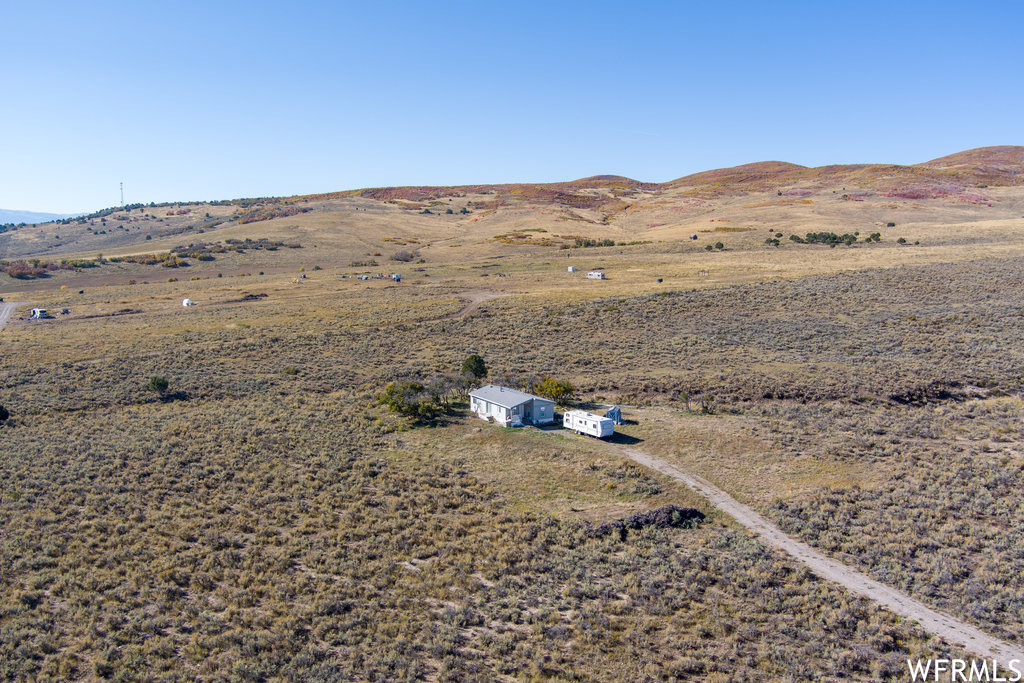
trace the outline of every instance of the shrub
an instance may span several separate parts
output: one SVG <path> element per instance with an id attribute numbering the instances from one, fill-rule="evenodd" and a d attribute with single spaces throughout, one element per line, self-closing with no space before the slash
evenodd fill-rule
<path id="1" fill-rule="evenodd" d="M 907 243 L 907 241 L 905 238 L 901 237 L 897 239 L 897 243 L 902 245 Z"/>
<path id="2" fill-rule="evenodd" d="M 409 262 L 415 260 L 419 256 L 418 252 L 405 250 L 402 250 L 390 256 L 390 260 L 401 262 Z"/>
<path id="3" fill-rule="evenodd" d="M 169 389 L 169 382 L 164 376 L 152 376 L 146 386 L 147 389 L 156 393 L 162 395 Z"/>
<path id="4" fill-rule="evenodd" d="M 378 397 L 378 403 L 387 407 L 389 411 L 409 416 L 430 419 L 436 418 L 442 411 L 439 396 L 427 390 L 423 384 L 414 381 L 390 382 Z"/>
<path id="5" fill-rule="evenodd" d="M 10 416 L 9 411 L 2 405 L 0 405 L 0 423 L 5 422 Z"/>
<path id="6" fill-rule="evenodd" d="M 37 261 L 30 263 L 22 261 L 12 263 L 3 264 L 0 270 L 15 279 L 32 279 L 48 277 L 48 271 L 45 265 Z"/>
<path id="7" fill-rule="evenodd" d="M 551 377 L 546 376 L 539 381 L 534 382 L 530 388 L 531 392 L 554 401 L 559 402 L 572 398 L 576 388 L 570 382 L 562 380 L 557 380 Z"/>

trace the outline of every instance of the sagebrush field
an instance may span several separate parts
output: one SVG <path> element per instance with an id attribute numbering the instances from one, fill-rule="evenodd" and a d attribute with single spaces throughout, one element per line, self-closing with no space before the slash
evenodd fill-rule
<path id="1" fill-rule="evenodd" d="M 754 188 L 723 174 L 668 187 L 597 180 L 582 189 L 407 188 L 194 209 L 142 207 L 170 232 L 120 241 L 100 260 L 78 241 L 66 251 L 7 233 L 6 248 L 42 261 L 91 260 L 23 277 L 0 274 L 0 295 L 26 304 L 0 333 L 0 402 L 11 414 L 0 426 L 0 676 L 7 679 L 662 680 L 902 680 L 905 658 L 958 651 L 866 600 L 855 598 L 763 545 L 681 485 L 617 456 L 614 448 L 554 431 L 500 429 L 467 413 L 458 369 L 470 353 L 487 359 L 488 381 L 522 387 L 549 376 L 575 385 L 574 405 L 623 404 L 622 440 L 712 481 L 801 539 L 892 586 L 1019 645 L 1024 627 L 1024 347 L 1024 224 L 1019 187 L 959 184 L 918 196 L 902 185 L 882 188 L 866 166 L 841 179 L 785 168 L 754 174 Z M 428 420 L 391 413 L 376 400 L 389 381 L 454 387 L 448 411 Z M 668 504 L 696 508 L 707 516 L 699 524 L 600 535 L 598 525 Z M 50 320 L 23 320 L 32 306 L 71 310 Z M 200 220 L 204 245 L 173 242 Z M 589 280 L 566 266 L 605 269 L 607 280 Z M 669 230 L 653 218 L 641 213 L 685 216 Z M 787 238 L 827 230 L 839 241 Z M 357 278 L 377 273 L 401 272 L 401 281 Z M 807 216 L 805 199 L 834 208 Z"/>

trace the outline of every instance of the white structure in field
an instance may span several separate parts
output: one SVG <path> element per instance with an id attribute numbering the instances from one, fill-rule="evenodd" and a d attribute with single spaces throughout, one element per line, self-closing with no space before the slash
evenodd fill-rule
<path id="1" fill-rule="evenodd" d="M 595 270 L 587 273 L 587 278 L 592 279 L 601 279 L 601 280 L 605 279 L 605 274 L 603 271 Z"/>
<path id="2" fill-rule="evenodd" d="M 195 304 L 191 299 L 187 298 L 184 298 L 182 302 L 183 307 L 187 307 L 194 306 Z"/>
<path id="3" fill-rule="evenodd" d="M 574 410 L 563 413 L 563 427 L 583 434 L 587 434 L 599 438 L 603 438 L 613 435 L 615 424 L 611 418 L 603 417 L 579 410 Z"/>
<path id="4" fill-rule="evenodd" d="M 568 266 L 568 267 L 567 271 L 571 273 L 577 271 L 577 268 L 573 266 Z"/>
<path id="5" fill-rule="evenodd" d="M 504 426 L 516 426 L 524 424 L 548 424 L 554 421 L 554 402 L 549 400 L 510 388 L 493 385 L 488 385 L 470 393 L 470 407 L 481 419 L 490 419 Z"/>

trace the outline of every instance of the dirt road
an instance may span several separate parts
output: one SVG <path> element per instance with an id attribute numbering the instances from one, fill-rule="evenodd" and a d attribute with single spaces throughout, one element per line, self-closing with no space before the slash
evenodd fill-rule
<path id="1" fill-rule="evenodd" d="M 459 296 L 468 300 L 467 304 L 457 312 L 442 317 L 441 319 L 450 319 L 461 318 L 471 314 L 477 311 L 482 303 L 488 300 L 512 295 L 512 293 L 491 291 L 485 291 L 460 294 Z"/>
<path id="2" fill-rule="evenodd" d="M 2 328 L 13 314 L 16 307 L 24 304 L 28 302 L 4 302 L 0 304 L 0 328 Z"/>
<path id="3" fill-rule="evenodd" d="M 808 566 L 815 575 L 839 584 L 853 593 L 873 600 L 899 615 L 918 622 L 924 630 L 979 656 L 998 659 L 1001 666 L 1016 658 L 1024 663 L 1024 647 L 999 640 L 966 623 L 937 611 L 909 596 L 877 581 L 821 553 L 807 544 L 791 538 L 752 509 L 740 503 L 725 492 L 698 476 L 686 473 L 669 463 L 633 448 L 611 445 L 639 464 L 667 475 L 681 482 L 710 501 L 713 505 L 732 517 L 745 527 L 756 534 L 767 544 L 784 551 Z"/>

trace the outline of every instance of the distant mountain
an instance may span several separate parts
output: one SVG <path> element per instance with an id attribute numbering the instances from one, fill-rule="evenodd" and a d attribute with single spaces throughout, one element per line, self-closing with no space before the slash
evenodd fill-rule
<path id="1" fill-rule="evenodd" d="M 76 216 L 82 214 L 60 214 L 0 209 L 0 224 L 15 223 L 13 224 L 24 223 L 30 224 L 35 223 L 43 223 Z"/>

